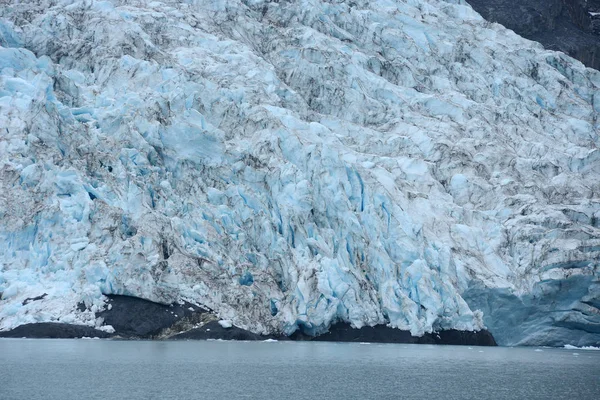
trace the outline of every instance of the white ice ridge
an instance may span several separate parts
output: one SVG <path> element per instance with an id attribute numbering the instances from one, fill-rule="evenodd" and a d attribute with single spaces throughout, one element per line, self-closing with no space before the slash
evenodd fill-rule
<path id="1" fill-rule="evenodd" d="M 564 347 L 565 349 L 574 350 L 591 350 L 596 351 L 600 350 L 600 347 L 596 347 L 590 346 L 579 347 L 571 345 L 565 345 Z"/>
<path id="2" fill-rule="evenodd" d="M 587 324 L 600 296 L 600 158 L 598 124 L 600 73 L 483 19 L 462 1 L 421 0 L 287 1 L 245 0 L 129 1 L 24 0 L 0 6 L 0 330 L 39 320 L 101 325 L 92 312 L 104 306 L 104 294 L 126 294 L 166 303 L 182 299 L 212 307 L 221 318 L 258 333 L 322 332 L 334 321 L 346 321 L 357 327 L 384 323 L 417 334 L 442 329 L 478 330 L 487 315 L 469 305 L 463 297 L 468 288 L 499 289 L 516 296 L 546 296 L 535 285 L 578 277 L 583 294 L 571 300 L 567 323 Z M 92 310 L 80 311 L 75 305 L 83 300 Z M 43 300 L 25 300 L 47 293 Z"/>

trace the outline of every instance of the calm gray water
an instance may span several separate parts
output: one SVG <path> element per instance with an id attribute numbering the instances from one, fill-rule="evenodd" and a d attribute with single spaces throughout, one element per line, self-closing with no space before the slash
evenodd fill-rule
<path id="1" fill-rule="evenodd" d="M 416 345 L 285 342 L 237 342 L 199 341 L 181 342 L 137 341 L 0 339 L 0 399 L 61 399 L 237 399 L 503 399 L 600 399 L 600 351 L 521 348 L 492 348 Z"/>

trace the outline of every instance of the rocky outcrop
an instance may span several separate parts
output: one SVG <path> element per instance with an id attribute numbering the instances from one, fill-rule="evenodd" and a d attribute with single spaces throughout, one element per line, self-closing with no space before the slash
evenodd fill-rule
<path id="1" fill-rule="evenodd" d="M 549 49 L 562 51 L 579 60 L 589 67 L 600 69 L 600 1 L 596 0 L 466 0 L 469 4 L 487 20 L 500 23 L 523 37 L 539 42 Z"/>
<path id="2" fill-rule="evenodd" d="M 34 323 L 30 324 L 25 324 L 8 331 L 0 332 L 0 338 L 59 338 L 63 339 L 70 338 L 80 338 L 84 337 L 95 338 L 108 338 L 112 336 L 109 333 L 86 326 L 61 323 Z"/>
<path id="3" fill-rule="evenodd" d="M 97 318 L 103 318 L 103 324 L 112 326 L 117 336 L 128 338 L 151 338 L 163 336 L 167 336 L 172 333 L 184 330 L 186 326 L 194 325 L 207 318 L 214 318 L 207 310 L 189 303 L 165 305 L 134 297 L 117 295 L 110 295 L 105 309 L 96 313 Z"/>
<path id="4" fill-rule="evenodd" d="M 410 332 L 381 325 L 356 329 L 346 324 L 338 324 L 332 326 L 328 332 L 322 335 L 316 337 L 311 340 L 320 341 L 357 342 L 392 343 L 426 344 L 462 345 L 483 346 L 495 346 L 497 345 L 491 333 L 486 330 L 474 331 L 445 330 L 440 332 L 428 333 L 420 337 L 412 336 Z"/>
<path id="5" fill-rule="evenodd" d="M 205 340 L 210 339 L 233 340 L 254 341 L 271 339 L 275 339 L 276 337 L 271 335 L 265 336 L 261 335 L 236 327 L 224 327 L 216 321 L 212 321 L 202 326 L 173 336 L 168 339 L 175 340 Z M 281 336 L 276 338 L 281 340 Z"/>

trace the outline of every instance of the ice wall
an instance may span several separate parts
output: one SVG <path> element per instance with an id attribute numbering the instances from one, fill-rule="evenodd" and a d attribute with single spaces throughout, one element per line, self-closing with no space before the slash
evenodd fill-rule
<path id="1" fill-rule="evenodd" d="M 486 21 L 463 2 L 430 0 L 329 2 L 312 0 L 290 2 L 246 1 L 70 1 L 29 0 L 0 10 L 0 330 L 35 321 L 57 321 L 101 325 L 92 312 L 105 304 L 103 294 L 127 294 L 165 303 L 183 299 L 207 305 L 238 326 L 258 332 L 322 332 L 334 321 L 347 321 L 357 327 L 384 323 L 419 334 L 441 329 L 480 329 L 484 324 L 511 343 L 527 340 L 532 333 L 505 319 L 521 310 L 522 299 L 546 297 L 546 288 L 574 281 L 568 302 L 560 302 L 561 312 L 580 322 L 568 326 L 570 334 L 546 338 L 553 343 L 598 344 L 598 283 L 600 251 L 600 157 L 598 127 L 600 73 L 560 53 L 553 52 Z M 559 303 L 548 301 L 533 319 L 546 328 Z M 509 297 L 508 308 L 498 315 L 496 296 Z M 45 299 L 24 303 L 25 299 L 45 293 Z M 86 312 L 75 307 L 81 300 L 92 308 Z"/>

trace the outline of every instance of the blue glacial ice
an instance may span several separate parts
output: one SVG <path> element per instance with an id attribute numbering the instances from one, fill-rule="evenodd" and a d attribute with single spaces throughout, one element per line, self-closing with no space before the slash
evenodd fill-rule
<path id="1" fill-rule="evenodd" d="M 72 322 L 101 327 L 93 312 L 103 308 L 106 294 L 127 294 L 165 303 L 182 300 L 206 305 L 237 326 L 261 333 L 322 333 L 336 320 L 358 327 L 383 324 L 420 334 L 442 329 L 478 330 L 488 326 L 500 344 L 598 345 L 600 341 L 600 140 L 598 129 L 600 73 L 560 53 L 550 51 L 478 16 L 464 1 L 412 0 L 270 2 L 265 0 L 110 1 L 30 0 L 0 9 L 0 330 L 38 321 Z M 45 299 L 24 304 L 22 300 L 45 293 Z M 76 307 L 81 300 L 90 307 L 83 312 Z"/>

